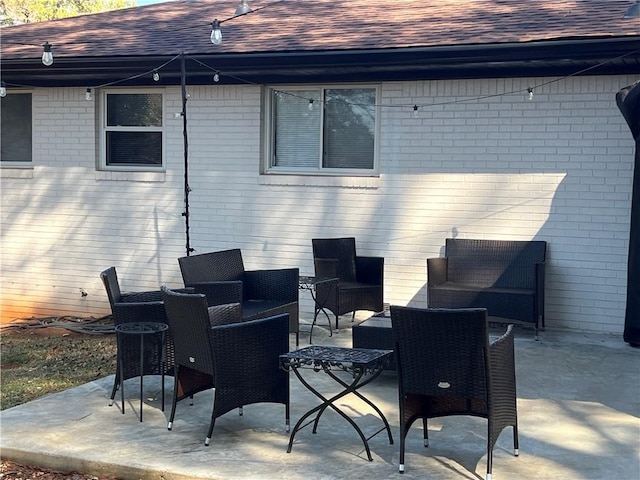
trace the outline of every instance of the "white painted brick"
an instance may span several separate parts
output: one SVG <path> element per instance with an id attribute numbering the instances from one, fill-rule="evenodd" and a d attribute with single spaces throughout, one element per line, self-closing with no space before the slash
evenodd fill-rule
<path id="1" fill-rule="evenodd" d="M 444 103 L 527 88 L 549 79 L 502 79 L 394 83 L 382 84 L 380 182 L 372 187 L 334 186 L 318 177 L 281 185 L 259 183 L 260 141 L 260 88 L 255 86 L 190 86 L 188 103 L 191 203 L 191 243 L 199 252 L 240 247 L 250 268 L 299 266 L 303 273 L 312 274 L 311 243 L 312 237 L 355 235 L 360 253 L 385 256 L 386 302 L 425 306 L 426 258 L 440 255 L 446 236 L 522 239 L 540 238 L 549 242 L 547 289 L 547 327 L 621 332 L 624 313 L 633 141 L 613 98 L 618 89 L 635 81 L 629 77 L 583 77 L 566 79 L 535 89 L 534 101 L 526 101 L 526 93 L 453 104 Z M 13 178 L 2 170 L 2 317 L 18 314 L 105 314 L 108 309 L 98 273 L 114 264 L 127 290 L 151 289 L 163 284 L 181 285 L 177 257 L 184 255 L 182 122 L 172 114 L 181 109 L 179 88 L 166 88 L 166 175 L 96 172 L 94 104 L 84 101 L 84 88 L 34 90 L 34 168 L 31 178 Z M 420 119 L 413 119 L 411 110 L 383 106 L 421 104 Z M 311 301 L 303 301 L 303 315 L 310 313 Z M 79 287 L 90 293 L 83 300 Z"/>

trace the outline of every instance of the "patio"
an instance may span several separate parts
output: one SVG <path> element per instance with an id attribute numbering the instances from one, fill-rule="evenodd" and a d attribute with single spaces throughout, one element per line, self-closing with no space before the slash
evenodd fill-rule
<path id="1" fill-rule="evenodd" d="M 314 436 L 308 428 L 297 433 L 291 454 L 286 453 L 289 436 L 284 427 L 284 411 L 281 405 L 262 404 L 246 406 L 242 418 L 234 411 L 217 420 L 210 447 L 203 446 L 210 415 L 210 392 L 196 395 L 193 407 L 186 400 L 179 404 L 172 432 L 166 428 L 173 379 L 167 378 L 167 404 L 164 413 L 160 408 L 160 377 L 145 377 L 144 423 L 138 421 L 138 379 L 125 382 L 126 414 L 121 416 L 116 405 L 108 407 L 108 398 L 113 380 L 111 376 L 1 412 L 0 447 L 4 458 L 58 469 L 114 475 L 120 478 L 162 479 L 301 479 L 382 478 L 483 479 L 486 466 L 486 420 L 465 417 L 452 417 L 430 422 L 430 448 L 424 449 L 418 425 L 411 430 L 407 442 L 406 473 L 398 477 L 398 410 L 395 372 L 386 371 L 362 391 L 385 413 L 395 438 L 392 446 L 384 434 L 375 436 L 369 442 L 374 461 L 368 462 L 362 444 L 353 430 L 335 412 L 326 412 Z M 493 479 L 535 478 L 585 480 L 606 479 L 637 480 L 640 476 L 640 350 L 629 347 L 620 336 L 606 334 L 544 331 L 536 343 L 531 330 L 516 330 L 516 347 L 520 456 L 513 457 L 511 428 L 502 432 L 494 452 Z M 318 400 L 291 375 L 291 426 Z M 370 408 L 351 396 L 340 402 L 367 434 L 377 430 L 378 423 Z M 314 328 L 315 344 L 351 345 L 351 325 L 347 317 L 341 317 L 341 329 L 330 338 L 326 328 Z M 326 375 L 309 371 L 306 377 L 324 393 L 335 392 L 338 388 Z M 308 335 L 301 332 L 300 347 L 308 344 Z M 302 319 L 303 330 L 308 331 L 308 320 Z M 295 349 L 295 338 L 291 334 L 291 349 Z"/>

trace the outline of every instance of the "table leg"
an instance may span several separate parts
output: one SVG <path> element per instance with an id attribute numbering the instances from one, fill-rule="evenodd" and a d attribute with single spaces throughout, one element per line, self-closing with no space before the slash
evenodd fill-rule
<path id="1" fill-rule="evenodd" d="M 119 380 L 120 386 L 121 398 L 121 402 L 122 414 L 126 413 L 125 412 L 124 393 L 124 362 L 122 358 L 122 353 L 121 351 L 118 355 L 119 362 L 120 376 Z M 124 339 L 121 339 L 121 343 L 124 342 Z"/>
<path id="2" fill-rule="evenodd" d="M 349 385 L 330 371 L 325 372 L 329 375 L 338 383 L 342 385 L 349 393 L 353 393 L 355 395 L 367 404 L 373 409 L 374 409 L 384 424 L 384 428 L 383 428 L 369 437 L 371 438 L 383 430 L 386 430 L 389 438 L 390 444 L 393 444 L 393 439 L 389 423 L 379 408 L 372 402 L 358 391 L 358 389 L 366 385 L 378 377 L 384 369 L 380 368 L 367 378 L 361 383 L 357 383 L 362 376 L 362 373 Z"/>
<path id="3" fill-rule="evenodd" d="M 161 333 L 161 341 L 160 345 L 161 353 L 161 397 L 162 405 L 161 409 L 164 413 L 165 401 L 165 379 L 166 357 L 166 335 L 163 330 Z"/>
<path id="4" fill-rule="evenodd" d="M 329 293 L 327 293 L 327 297 L 321 302 L 317 300 L 317 291 L 314 286 L 309 289 L 314 305 L 314 316 L 310 331 L 309 343 L 312 344 L 312 338 L 313 328 L 316 323 L 319 313 L 322 312 L 327 319 L 330 332 L 330 336 L 332 336 L 332 329 L 331 320 L 328 314 L 323 306 L 326 301 L 328 297 Z"/>
<path id="5" fill-rule="evenodd" d="M 312 338 L 313 328 L 316 323 L 317 318 L 320 312 L 324 314 L 327 319 L 330 332 L 330 336 L 332 336 L 332 329 L 331 320 L 329 316 L 324 308 L 314 308 L 314 316 L 310 331 L 309 343 L 311 344 L 312 342 Z M 314 298 L 314 304 L 316 303 Z"/>
<path id="6" fill-rule="evenodd" d="M 293 367 L 292 369 L 302 384 L 315 395 L 322 400 L 322 403 L 305 413 L 295 425 L 290 437 L 287 453 L 291 452 L 294 437 L 297 432 L 313 422 L 313 428 L 312 433 L 316 433 L 319 420 L 321 416 L 328 407 L 330 407 L 350 424 L 359 435 L 364 446 L 369 461 L 373 461 L 368 443 L 369 439 L 386 429 L 388 433 L 391 445 L 393 441 L 388 422 L 380 410 L 370 401 L 356 390 L 356 389 L 367 384 L 379 375 L 381 370 L 377 371 L 369 378 L 362 382 L 360 382 L 365 372 L 361 370 L 357 372 L 352 383 L 350 385 L 340 379 L 328 369 L 323 370 L 327 373 L 346 389 L 328 399 L 311 386 L 302 376 L 299 372 L 297 368 Z M 346 414 L 341 409 L 336 406 L 334 402 L 350 393 L 354 393 L 369 405 L 373 407 L 382 420 L 385 426 L 367 438 L 357 424 Z M 317 412 L 316 417 L 303 425 L 304 421 Z"/>
<path id="7" fill-rule="evenodd" d="M 140 337 L 140 422 L 144 421 L 143 420 L 143 388 L 144 366 L 144 334 L 141 334 Z"/>

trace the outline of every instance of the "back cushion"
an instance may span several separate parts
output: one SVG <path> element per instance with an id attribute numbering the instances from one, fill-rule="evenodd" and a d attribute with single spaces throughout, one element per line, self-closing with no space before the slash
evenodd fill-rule
<path id="1" fill-rule="evenodd" d="M 355 258 L 356 256 L 355 237 L 348 237 L 346 238 L 322 239 L 312 239 L 314 258 L 321 258 L 338 259 L 338 275 L 341 280 L 347 282 L 355 282 L 356 278 Z"/>
<path id="2" fill-rule="evenodd" d="M 535 263 L 544 262 L 546 254 L 546 241 L 514 241 L 463 239 L 446 239 L 446 255 L 448 259 L 448 280 L 456 283 L 469 284 L 484 287 L 524 288 L 531 289 L 535 288 Z"/>
<path id="3" fill-rule="evenodd" d="M 244 280 L 244 268 L 240 249 L 232 249 L 228 250 L 208 253 L 179 258 L 179 263 L 185 284 L 197 283 L 215 281 L 223 281 Z"/>

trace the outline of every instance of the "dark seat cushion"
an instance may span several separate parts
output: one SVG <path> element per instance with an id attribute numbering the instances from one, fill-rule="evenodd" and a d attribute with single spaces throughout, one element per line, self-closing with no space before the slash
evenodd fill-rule
<path id="1" fill-rule="evenodd" d="M 482 287 L 446 282 L 442 284 L 430 286 L 433 291 L 437 291 L 437 295 L 433 295 L 429 307 L 438 308 L 487 308 L 491 316 L 501 317 L 530 322 L 535 322 L 535 290 L 530 289 L 495 287 Z"/>
<path id="2" fill-rule="evenodd" d="M 250 300 L 242 303 L 242 314 L 243 320 L 251 320 L 259 318 L 264 318 L 284 313 L 289 313 L 290 309 L 297 306 L 297 302 L 272 301 L 270 300 Z"/>

